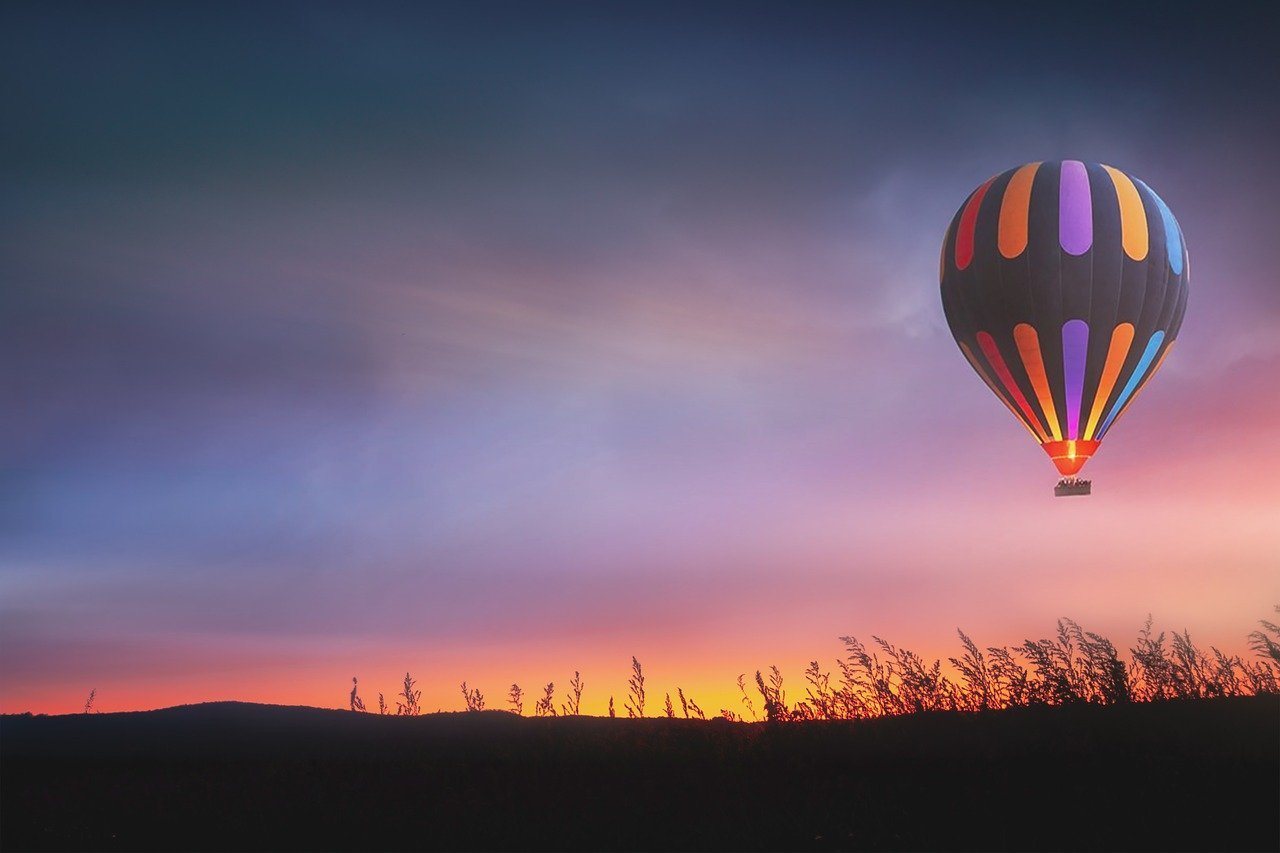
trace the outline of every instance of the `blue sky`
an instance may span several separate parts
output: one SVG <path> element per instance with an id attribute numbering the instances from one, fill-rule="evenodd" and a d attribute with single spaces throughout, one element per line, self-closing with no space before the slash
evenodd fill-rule
<path id="1" fill-rule="evenodd" d="M 1094 7 L 978 10 L 941 5 L 603 4 L 288 4 L 198 7 L 9 4 L 3 14 L 0 155 L 0 395 L 0 701 L 6 710 L 48 707 L 108 670 L 120 708 L 226 695 L 316 702 L 356 664 L 386 680 L 420 657 L 440 674 L 501 683 L 585 658 L 624 673 L 632 652 L 691 679 L 732 681 L 748 653 L 804 662 L 858 627 L 928 646 L 946 643 L 956 622 L 1010 643 L 1061 614 L 1123 633 L 1152 610 L 1234 644 L 1276 599 L 1277 403 L 1280 315 L 1271 232 L 1280 220 L 1275 32 L 1230 4 L 1200 14 Z M 1178 350 L 1091 465 L 1097 492 L 1083 508 L 1045 501 L 1054 476 L 1046 459 L 965 365 L 947 330 L 937 295 L 937 253 L 944 229 L 973 186 L 1020 162 L 1063 157 L 1106 161 L 1144 179 L 1174 208 L 1190 246 L 1192 298 Z M 302 668 L 299 687 L 278 686 L 281 670 Z M 1217 585 L 1195 569 L 1218 559 Z M 525 657 L 482 651 L 498 640 Z M 175 655 L 199 675 L 175 676 Z"/>

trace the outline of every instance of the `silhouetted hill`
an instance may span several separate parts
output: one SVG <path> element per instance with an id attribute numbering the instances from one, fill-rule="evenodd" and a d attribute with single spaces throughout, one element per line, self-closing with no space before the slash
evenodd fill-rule
<path id="1" fill-rule="evenodd" d="M 860 721 L 752 724 L 676 719 L 520 718 L 502 711 L 394 717 L 317 709 L 224 702 L 137 713 L 0 717 L 0 842 L 6 850 L 670 849 L 674 850 L 1013 849 L 1275 850 L 1280 844 L 1280 698 L 1264 696 L 1130 705 L 1021 709 L 977 714 L 943 713 Z"/>

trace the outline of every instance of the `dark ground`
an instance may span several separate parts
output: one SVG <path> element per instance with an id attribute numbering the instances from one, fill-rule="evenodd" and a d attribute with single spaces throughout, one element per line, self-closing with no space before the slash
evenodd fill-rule
<path id="1" fill-rule="evenodd" d="M 1280 846 L 1280 699 L 1274 696 L 1125 706 L 1028 709 L 976 714 L 932 714 L 882 720 L 771 725 L 658 719 L 518 718 L 500 711 L 402 718 L 304 708 L 221 703 L 136 713 L 0 718 L 0 844 L 4 849 L 137 850 L 559 849 L 580 850 L 1277 850 Z"/>

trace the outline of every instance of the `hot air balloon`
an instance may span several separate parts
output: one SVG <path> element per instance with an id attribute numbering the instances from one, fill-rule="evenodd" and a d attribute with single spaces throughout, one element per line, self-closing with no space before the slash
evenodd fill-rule
<path id="1" fill-rule="evenodd" d="M 949 327 L 965 359 L 1045 451 L 1062 477 L 1055 489 L 1057 495 L 1089 494 L 1090 483 L 1076 476 L 1166 358 L 1180 329 L 1186 307 L 1189 271 L 1186 247 L 1178 224 L 1165 202 L 1141 180 L 1110 166 L 1073 160 L 1028 163 L 995 176 L 974 190 L 954 216 L 943 242 L 940 277 L 942 302 Z"/>

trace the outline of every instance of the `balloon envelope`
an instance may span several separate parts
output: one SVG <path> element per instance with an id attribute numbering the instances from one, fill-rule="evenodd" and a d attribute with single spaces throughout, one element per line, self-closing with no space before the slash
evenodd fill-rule
<path id="1" fill-rule="evenodd" d="M 971 366 L 1043 448 L 1063 476 L 1074 476 L 1161 365 L 1180 329 L 1187 301 L 1188 257 L 1180 228 L 1166 204 L 1144 182 L 1108 165 L 1069 160 L 1026 164 L 993 177 L 973 191 L 952 220 L 943 243 L 940 278 L 944 310 L 954 338 Z"/>

